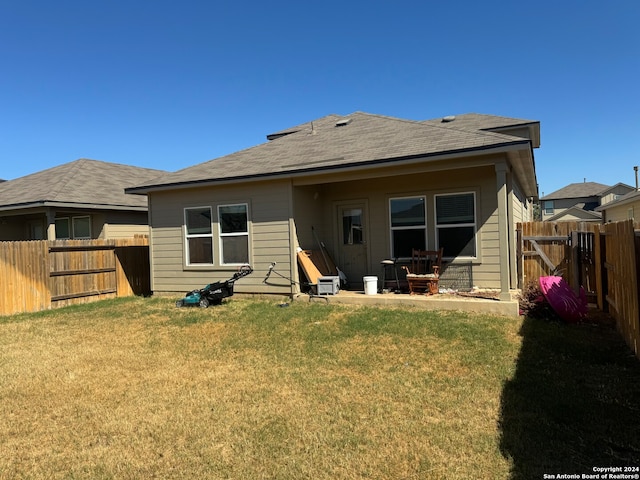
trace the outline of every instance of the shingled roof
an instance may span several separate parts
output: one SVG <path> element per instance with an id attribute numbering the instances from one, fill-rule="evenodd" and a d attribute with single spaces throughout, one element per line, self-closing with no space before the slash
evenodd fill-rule
<path id="1" fill-rule="evenodd" d="M 8 210 L 38 206 L 88 207 L 94 209 L 123 209 L 144 211 L 148 208 L 146 198 L 125 194 L 125 188 L 157 177 L 167 172 L 161 170 L 149 169 L 88 159 L 80 159 L 65 164 L 12 180 L 0 183 L 0 210 Z"/>
<path id="2" fill-rule="evenodd" d="M 604 191 L 608 190 L 611 186 L 595 182 L 584 182 L 580 183 L 572 183 L 541 198 L 541 200 L 548 200 L 565 199 L 580 198 L 598 196 Z"/>
<path id="3" fill-rule="evenodd" d="M 127 190 L 131 193 L 146 193 L 152 190 L 198 183 L 210 183 L 326 171 L 362 166 L 382 165 L 415 158 L 425 158 L 448 154 L 462 154 L 510 146 L 530 150 L 530 140 L 505 134 L 469 128 L 452 128 L 446 124 L 407 120 L 361 112 L 356 112 L 347 116 L 331 115 L 266 136 L 271 141 L 172 173 Z M 502 122 L 498 116 L 498 124 L 513 123 L 513 119 Z M 487 124 L 488 119 L 484 118 L 481 123 Z"/>

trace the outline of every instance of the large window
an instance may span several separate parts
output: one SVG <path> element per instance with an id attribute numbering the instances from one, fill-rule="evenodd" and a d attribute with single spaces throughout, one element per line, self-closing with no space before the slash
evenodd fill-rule
<path id="1" fill-rule="evenodd" d="M 185 208 L 185 215 L 186 255 L 188 265 L 195 265 L 202 264 L 209 265 L 213 264 L 213 240 L 211 214 L 211 207 L 198 207 L 196 208 Z"/>
<path id="2" fill-rule="evenodd" d="M 91 239 L 91 216 L 78 216 L 76 217 L 59 217 L 55 219 L 55 223 L 56 239 Z"/>
<path id="3" fill-rule="evenodd" d="M 444 257 L 476 257 L 476 246 L 475 193 L 461 193 L 459 194 L 435 195 L 436 231 L 437 248 L 444 248 Z"/>
<path id="4" fill-rule="evenodd" d="M 390 214 L 391 236 L 392 256 L 395 258 L 404 258 L 411 257 L 412 249 L 426 249 L 426 220 L 425 197 L 406 197 L 404 198 L 394 198 L 390 199 Z"/>
<path id="5" fill-rule="evenodd" d="M 218 207 L 218 211 L 220 238 L 221 264 L 243 264 L 249 262 L 249 257 L 248 246 L 249 242 L 248 219 L 248 208 L 247 204 L 237 204 L 233 205 L 222 205 Z"/>

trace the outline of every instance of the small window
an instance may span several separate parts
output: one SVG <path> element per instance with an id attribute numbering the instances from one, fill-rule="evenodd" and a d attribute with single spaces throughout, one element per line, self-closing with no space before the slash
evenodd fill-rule
<path id="1" fill-rule="evenodd" d="M 222 205 L 218 207 L 218 211 L 220 235 L 221 264 L 244 264 L 249 262 L 249 242 L 248 219 L 248 208 L 247 204 L 236 204 L 234 205 Z"/>
<path id="2" fill-rule="evenodd" d="M 91 239 L 91 224 L 89 216 L 83 216 L 81 217 L 73 217 L 72 221 L 73 229 L 73 238 L 78 239 Z"/>
<path id="3" fill-rule="evenodd" d="M 56 239 L 71 239 L 70 219 L 65 217 L 66 218 L 55 218 L 55 225 Z"/>
<path id="4" fill-rule="evenodd" d="M 343 236 L 343 244 L 348 245 L 360 245 L 364 244 L 363 219 L 363 210 L 360 208 L 346 208 L 342 210 Z"/>
<path id="5" fill-rule="evenodd" d="M 628 209 L 627 214 L 627 218 L 631 220 L 634 220 L 634 208 L 632 207 Z"/>
<path id="6" fill-rule="evenodd" d="M 544 201 L 544 213 L 547 215 L 553 215 L 554 213 L 554 201 Z"/>
<path id="7" fill-rule="evenodd" d="M 426 249 L 426 220 L 425 197 L 406 197 L 404 198 L 390 198 L 391 249 L 393 258 L 406 258 L 411 257 L 412 249 Z"/>
<path id="8" fill-rule="evenodd" d="M 476 257 L 476 248 L 475 193 L 435 195 L 436 221 L 436 235 L 438 248 L 444 248 L 444 257 L 454 258 L 459 257 Z"/>
<path id="9" fill-rule="evenodd" d="M 196 208 L 185 208 L 185 236 L 187 265 L 209 265 L 213 264 L 213 239 L 211 219 L 211 207 L 198 207 Z"/>

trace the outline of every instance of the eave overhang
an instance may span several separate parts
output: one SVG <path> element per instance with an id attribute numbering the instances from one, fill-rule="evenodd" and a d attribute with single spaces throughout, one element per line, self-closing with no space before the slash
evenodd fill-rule
<path id="1" fill-rule="evenodd" d="M 531 168 L 516 169 L 528 172 L 527 178 L 533 178 L 533 183 L 529 184 L 524 194 L 537 197 L 537 186 L 535 182 L 535 170 L 533 166 L 533 155 L 530 141 L 525 139 L 480 147 L 467 148 L 434 153 L 430 153 L 353 162 L 351 163 L 345 162 L 341 159 L 334 159 L 342 163 L 320 165 L 316 162 L 307 162 L 308 168 L 284 169 L 280 171 L 240 176 L 202 179 L 126 188 L 124 193 L 143 195 L 154 192 L 175 190 L 193 187 L 202 187 L 224 185 L 272 179 L 288 179 L 344 172 L 350 172 L 380 167 L 383 168 L 392 165 L 409 165 L 427 162 L 434 162 L 450 159 L 493 154 L 507 154 L 514 158 L 519 158 L 518 151 L 526 150 L 525 158 L 530 155 Z"/>

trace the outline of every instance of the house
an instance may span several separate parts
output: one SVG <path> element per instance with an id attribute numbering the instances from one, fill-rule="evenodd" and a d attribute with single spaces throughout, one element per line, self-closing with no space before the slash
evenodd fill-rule
<path id="1" fill-rule="evenodd" d="M 631 219 L 637 224 L 640 222 L 640 191 L 636 189 L 610 202 L 596 208 L 597 212 L 601 213 L 603 223 L 616 222 Z"/>
<path id="2" fill-rule="evenodd" d="M 146 198 L 124 194 L 125 187 L 148 181 L 167 172 L 142 168 L 87 159 L 81 159 L 22 177 L 0 183 L 0 241 L 9 241 L 48 239 L 97 238 L 106 239 L 131 237 L 136 234 L 148 234 Z"/>
<path id="3" fill-rule="evenodd" d="M 602 222 L 601 212 L 597 208 L 617 199 L 633 190 L 631 186 L 621 183 L 611 186 L 595 182 L 585 182 L 579 183 L 573 183 L 541 198 L 542 206 L 542 221 L 577 221 Z"/>
<path id="4" fill-rule="evenodd" d="M 268 142 L 169 174 L 125 191 L 148 196 L 153 292 L 183 292 L 203 284 L 230 276 L 245 261 L 254 266 L 254 273 L 236 284 L 237 292 L 293 295 L 304 288 L 305 278 L 298 273 L 297 249 L 314 249 L 321 242 L 347 277 L 350 285 L 361 289 L 364 276 L 381 274 L 381 260 L 393 257 L 402 261 L 410 257 L 412 248 L 443 247 L 447 270 L 467 271 L 474 286 L 500 289 L 502 298 L 506 300 L 517 285 L 515 222 L 532 220 L 532 203 L 538 196 L 533 149 L 539 146 L 540 122 L 472 113 L 421 122 L 359 112 L 347 116 L 331 115 L 267 135 Z M 265 277 L 273 261 L 280 276 Z"/>

